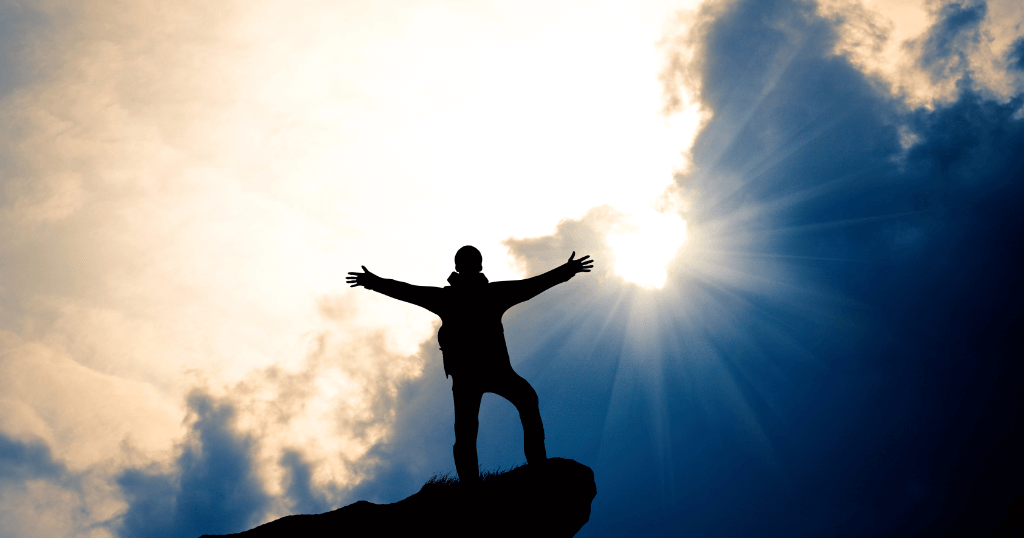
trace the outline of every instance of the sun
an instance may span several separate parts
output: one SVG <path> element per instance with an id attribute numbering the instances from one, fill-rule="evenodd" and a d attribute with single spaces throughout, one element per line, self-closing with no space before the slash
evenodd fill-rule
<path id="1" fill-rule="evenodd" d="M 658 213 L 652 210 L 640 215 L 633 215 L 629 220 L 632 230 L 626 233 L 609 235 L 606 240 L 615 257 L 614 272 L 626 280 L 648 289 L 658 289 L 664 286 L 667 278 L 667 266 L 675 257 L 678 250 L 686 240 L 686 223 L 678 215 Z"/>

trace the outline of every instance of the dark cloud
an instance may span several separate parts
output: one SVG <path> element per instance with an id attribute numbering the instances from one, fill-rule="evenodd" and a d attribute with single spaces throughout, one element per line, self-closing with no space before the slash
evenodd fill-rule
<path id="1" fill-rule="evenodd" d="M 801 2 L 740 2 L 729 4 L 700 22 L 701 100 L 716 113 L 694 145 L 694 169 L 676 180 L 689 198 L 688 225 L 700 245 L 698 260 L 678 259 L 666 289 L 651 295 L 613 279 L 585 294 L 586 282 L 542 295 L 505 319 L 510 346 L 528 352 L 517 366 L 539 391 L 552 454 L 575 457 L 595 467 L 599 492 L 591 521 L 579 536 L 740 536 L 989 535 L 1004 525 L 1024 474 L 1019 461 L 1022 371 L 1022 291 L 1016 254 L 1023 239 L 1024 127 L 1014 116 L 1023 100 L 997 103 L 966 90 L 956 103 L 930 111 L 912 111 L 878 89 L 843 58 L 832 55 L 835 30 Z M 932 66 L 947 66 L 974 42 L 985 7 L 948 5 L 922 44 Z M 554 236 L 508 245 L 528 268 L 552 262 L 557 246 L 574 244 L 567 224 Z M 917 144 L 906 150 L 899 139 L 901 124 L 917 134 Z"/>
<path id="2" fill-rule="evenodd" d="M 120 536 L 182 537 L 240 532 L 258 524 L 270 501 L 255 473 L 253 457 L 256 446 L 253 439 L 234 430 L 235 408 L 200 391 L 194 391 L 188 398 L 188 408 L 193 422 L 187 439 L 180 448 L 180 453 L 169 470 L 149 469 L 129 469 L 116 479 L 130 507 L 116 525 Z"/>
<path id="3" fill-rule="evenodd" d="M 28 42 L 27 37 L 44 26 L 44 17 L 31 5 L 15 3 L 4 3 L 0 8 L 0 97 L 6 96 L 18 85 L 24 83 L 26 76 L 38 67 L 33 65 L 28 65 L 23 61 L 19 61 L 18 57 L 25 52 Z"/>
<path id="4" fill-rule="evenodd" d="M 0 482 L 12 482 L 23 483 L 28 480 L 37 479 L 43 479 L 60 482 L 70 477 L 70 474 L 63 464 L 54 460 L 48 446 L 40 442 L 27 442 L 16 440 L 0 434 Z"/>
<path id="5" fill-rule="evenodd" d="M 446 420 L 440 386 L 445 385 L 435 339 L 420 349 L 430 372 L 429 383 L 413 380 L 396 381 L 393 373 L 399 360 L 411 366 L 415 358 L 398 356 L 388 350 L 383 332 L 376 331 L 347 338 L 341 333 L 358 313 L 345 298 L 323 298 L 318 307 L 329 327 L 314 337 L 310 351 L 298 370 L 290 371 L 274 366 L 253 372 L 219 399 L 195 389 L 188 399 L 190 430 L 171 466 L 129 469 L 116 478 L 129 508 L 115 524 L 121 536 L 192 536 L 240 532 L 259 524 L 268 513 L 323 513 L 362 499 L 391 503 L 412 494 L 438 469 L 448 464 L 443 457 L 451 448 L 432 451 L 423 429 L 450 422 L 450 403 Z M 320 376 L 339 373 L 350 377 L 362 396 L 354 408 L 341 397 L 327 425 L 354 442 L 371 445 L 368 454 L 331 453 L 329 467 L 340 466 L 353 476 L 370 478 L 355 487 L 319 484 L 314 478 L 316 463 L 308 458 L 317 451 L 295 446 L 302 439 L 288 439 L 276 461 L 283 473 L 283 495 L 270 497 L 256 473 L 255 456 L 260 447 L 257 434 L 240 432 L 236 427 L 236 417 L 244 408 L 251 432 L 272 431 L 277 438 L 289 430 L 304 436 L 308 432 L 291 430 L 291 421 L 306 414 L 309 400 L 323 395 L 309 389 Z M 396 421 L 397 433 L 381 441 L 378 431 Z M 427 464 L 428 456 L 441 454 Z"/>
<path id="6" fill-rule="evenodd" d="M 440 405 L 422 405 L 423 384 L 395 381 L 396 362 L 414 360 L 389 352 L 384 333 L 376 331 L 347 338 L 341 333 L 358 313 L 345 298 L 323 298 L 318 307 L 328 327 L 314 337 L 308 354 L 295 372 L 275 366 L 253 372 L 218 399 L 197 388 L 188 398 L 190 430 L 171 466 L 128 469 L 116 480 L 130 508 L 115 524 L 121 536 L 192 536 L 240 532 L 259 524 L 268 513 L 323 513 L 362 499 L 394 503 L 416 491 L 442 463 L 416 466 L 390 454 L 413 444 L 421 451 L 413 459 L 422 462 L 425 443 L 416 428 L 427 427 Z M 318 451 L 295 446 L 302 439 L 288 439 L 276 462 L 283 472 L 283 495 L 270 497 L 256 473 L 259 431 L 272 431 L 278 439 L 292 430 L 299 436 L 308 433 L 291 429 L 291 421 L 307 413 L 309 400 L 323 395 L 309 389 L 320 376 L 340 373 L 350 377 L 362 393 L 354 409 L 341 397 L 326 426 L 358 443 L 372 445 L 369 454 L 331 454 L 328 466 L 339 466 L 352 475 L 378 478 L 353 489 L 314 481 L 316 463 L 308 458 Z M 435 376 L 430 380 L 444 385 L 435 338 L 431 355 L 429 343 L 421 350 Z M 377 431 L 397 420 L 400 432 L 383 444 Z M 244 410 L 250 429 L 244 434 L 236 428 L 236 419 Z"/>
<path id="7" fill-rule="evenodd" d="M 951 3 L 941 6 L 933 26 L 928 32 L 927 36 L 920 44 L 920 64 L 929 71 L 935 80 L 941 80 L 956 76 L 968 68 L 967 56 L 972 46 L 978 43 L 982 37 L 980 29 L 980 25 L 987 13 L 987 4 L 983 2 L 975 3 Z"/>
<path id="8" fill-rule="evenodd" d="M 292 450 L 286 450 L 280 460 L 280 464 L 286 471 L 285 488 L 285 495 L 291 505 L 291 514 L 320 514 L 337 508 L 332 501 L 331 496 L 315 487 L 312 482 L 312 466 L 305 460 L 299 452 Z"/>
<path id="9" fill-rule="evenodd" d="M 1017 38 L 1010 48 L 1008 54 L 1008 61 L 1010 68 L 1014 69 L 1018 71 L 1024 72 L 1024 37 Z"/>
<path id="10" fill-rule="evenodd" d="M 85 531 L 104 525 L 96 522 L 89 497 L 95 482 L 90 480 L 89 471 L 79 472 L 68 469 L 64 463 L 55 458 L 48 445 L 38 440 L 18 440 L 0 433 L 0 486 L 5 502 L 0 508 L 0 537 L 49 536 Z"/>

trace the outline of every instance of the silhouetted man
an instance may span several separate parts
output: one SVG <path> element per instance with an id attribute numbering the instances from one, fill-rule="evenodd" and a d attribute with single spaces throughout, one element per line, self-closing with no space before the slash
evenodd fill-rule
<path id="1" fill-rule="evenodd" d="M 529 383 L 512 369 L 505 341 L 501 318 L 505 311 L 582 272 L 589 272 L 593 264 L 588 255 L 576 260 L 574 251 L 566 263 L 544 274 L 522 280 L 489 283 L 482 271 L 482 254 L 473 246 L 463 246 L 455 255 L 455 271 L 448 278 L 449 286 L 443 288 L 418 286 L 378 277 L 362 266 L 364 273 L 350 272 L 346 281 L 354 287 L 360 285 L 388 296 L 423 307 L 441 317 L 442 325 L 438 333 L 446 376 L 452 376 L 455 413 L 455 444 L 452 450 L 460 480 L 469 484 L 479 481 L 476 441 L 478 430 L 478 413 L 483 393 L 491 392 L 506 398 L 517 408 L 523 425 L 525 452 L 528 463 L 535 464 L 546 460 L 543 429 L 536 393 Z"/>

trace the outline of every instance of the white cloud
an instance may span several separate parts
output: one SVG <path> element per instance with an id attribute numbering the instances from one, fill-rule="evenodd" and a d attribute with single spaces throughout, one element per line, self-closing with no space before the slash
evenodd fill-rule
<path id="1" fill-rule="evenodd" d="M 855 66 L 884 84 L 892 94 L 903 99 L 912 107 L 930 107 L 949 103 L 957 99 L 962 91 L 961 84 L 969 78 L 970 88 L 984 96 L 1004 102 L 1024 90 L 1024 80 L 1008 71 L 1007 56 L 1015 39 L 1024 35 L 1024 4 L 1014 0 L 956 3 L 921 0 L 819 0 L 819 14 L 838 22 L 839 37 L 835 52 L 847 56 Z M 948 50 L 934 50 L 937 46 Z"/>

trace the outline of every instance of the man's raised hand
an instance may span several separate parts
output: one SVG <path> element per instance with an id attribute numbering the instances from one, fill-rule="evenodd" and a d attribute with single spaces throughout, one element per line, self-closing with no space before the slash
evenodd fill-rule
<path id="1" fill-rule="evenodd" d="M 573 251 L 566 265 L 568 265 L 574 274 L 582 272 L 590 272 L 593 266 L 593 260 L 589 260 L 590 256 L 588 255 L 582 257 L 574 260 L 575 255 L 575 251 Z"/>
<path id="2" fill-rule="evenodd" d="M 369 289 L 373 289 L 374 285 L 382 279 L 368 270 L 365 266 L 361 266 L 363 273 L 355 272 L 349 272 L 346 281 L 352 287 L 363 286 Z"/>

